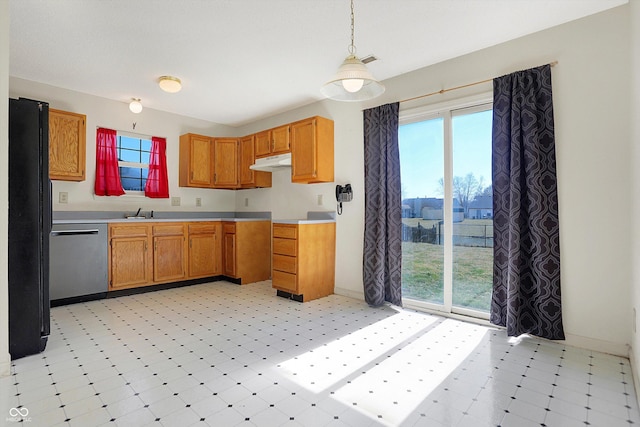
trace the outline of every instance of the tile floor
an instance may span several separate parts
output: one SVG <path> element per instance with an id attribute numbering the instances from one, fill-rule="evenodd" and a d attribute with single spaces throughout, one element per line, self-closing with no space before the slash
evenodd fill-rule
<path id="1" fill-rule="evenodd" d="M 624 426 L 640 423 L 629 362 L 622 358 L 529 338 L 513 344 L 503 331 L 412 311 L 388 307 L 372 308 L 360 301 L 335 295 L 303 304 L 276 297 L 268 281 L 244 286 L 221 282 L 52 308 L 52 333 L 45 353 L 14 361 L 12 376 L 0 379 L 0 425 L 59 426 L 281 426 L 586 426 Z"/>

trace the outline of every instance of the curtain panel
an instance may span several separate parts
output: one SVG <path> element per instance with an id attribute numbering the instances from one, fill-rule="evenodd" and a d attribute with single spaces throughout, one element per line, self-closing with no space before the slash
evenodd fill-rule
<path id="1" fill-rule="evenodd" d="M 118 164 L 116 135 L 118 133 L 114 130 L 102 128 L 98 128 L 96 140 L 96 172 L 94 190 L 95 194 L 99 196 L 119 196 L 125 194 L 121 182 Z"/>
<path id="2" fill-rule="evenodd" d="M 149 164 L 149 170 L 145 188 L 145 196 L 151 198 L 169 198 L 168 182 L 166 158 L 166 138 L 152 137 L 152 143 Z"/>
<path id="3" fill-rule="evenodd" d="M 490 318 L 492 323 L 506 327 L 509 337 L 527 333 L 554 340 L 564 339 L 561 308 L 560 265 L 560 251 L 554 125 L 550 64 L 494 79 L 493 124 L 492 144 L 493 166 L 494 244 L 494 266 L 493 289 Z"/>
<path id="4" fill-rule="evenodd" d="M 385 301 L 400 306 L 402 305 L 401 279 L 401 192 L 399 151 L 398 147 L 399 103 L 395 103 L 364 110 L 365 207 L 365 220 L 363 266 L 364 291 L 366 302 L 373 306 L 383 305 Z"/>

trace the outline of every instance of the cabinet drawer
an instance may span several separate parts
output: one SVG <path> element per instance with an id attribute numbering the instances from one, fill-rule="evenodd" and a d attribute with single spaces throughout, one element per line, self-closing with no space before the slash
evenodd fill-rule
<path id="1" fill-rule="evenodd" d="M 215 225 L 213 224 L 189 224 L 188 228 L 189 232 L 189 234 L 214 234 L 215 232 Z"/>
<path id="2" fill-rule="evenodd" d="M 147 236 L 148 232 L 148 229 L 146 225 L 142 225 L 128 226 L 118 225 L 120 226 L 110 226 L 109 231 L 110 237 L 114 238 L 129 237 L 136 237 Z"/>
<path id="3" fill-rule="evenodd" d="M 235 223 L 223 223 L 223 232 L 226 233 L 235 233 L 236 231 L 236 227 Z"/>
<path id="4" fill-rule="evenodd" d="M 273 238 L 273 253 L 276 254 L 287 255 L 292 256 L 296 256 L 296 245 L 297 241 L 296 240 L 277 238 Z"/>
<path id="5" fill-rule="evenodd" d="M 298 293 L 296 281 L 297 283 L 297 275 L 288 273 L 274 270 L 272 276 L 272 286 L 286 290 L 296 294 Z"/>
<path id="6" fill-rule="evenodd" d="M 282 238 L 295 239 L 297 238 L 297 226 L 288 226 L 284 225 L 274 224 L 273 227 L 273 237 L 278 237 Z"/>
<path id="7" fill-rule="evenodd" d="M 293 274 L 297 273 L 296 265 L 297 263 L 297 258 L 295 257 L 275 254 L 273 256 L 273 270 L 276 270 Z"/>
<path id="8" fill-rule="evenodd" d="M 184 235 L 184 228 L 183 224 L 174 224 L 170 225 L 153 225 L 153 236 L 166 235 Z"/>

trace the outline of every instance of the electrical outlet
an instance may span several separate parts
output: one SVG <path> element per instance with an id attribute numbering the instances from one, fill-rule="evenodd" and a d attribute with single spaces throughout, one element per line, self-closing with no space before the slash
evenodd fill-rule
<path id="1" fill-rule="evenodd" d="M 244 200 L 244 206 L 247 207 L 249 206 L 249 200 L 250 199 L 246 198 Z"/>
<path id="2" fill-rule="evenodd" d="M 68 193 L 66 192 L 59 192 L 59 203 L 64 204 L 68 203 Z"/>
<path id="3" fill-rule="evenodd" d="M 199 197 L 198 196 L 195 200 L 195 203 L 196 207 L 201 207 L 202 205 L 202 199 Z"/>
<path id="4" fill-rule="evenodd" d="M 318 194 L 317 197 L 317 205 L 321 206 L 323 203 L 323 196 L 322 194 Z"/>
<path id="5" fill-rule="evenodd" d="M 172 197 L 171 200 L 171 206 L 180 206 L 181 202 L 180 197 Z"/>

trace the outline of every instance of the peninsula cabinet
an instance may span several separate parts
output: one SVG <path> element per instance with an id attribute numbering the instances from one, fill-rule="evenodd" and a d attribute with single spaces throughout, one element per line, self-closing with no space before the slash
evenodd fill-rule
<path id="1" fill-rule="evenodd" d="M 109 236 L 110 240 L 109 251 L 109 290 L 116 290 L 148 285 L 152 280 L 152 265 L 153 259 L 150 241 L 149 225 L 144 224 L 118 224 L 109 226 Z"/>
<path id="2" fill-rule="evenodd" d="M 248 221 L 222 222 L 223 238 L 223 275 L 236 280 L 241 284 L 251 283 L 269 279 L 270 273 L 270 233 L 271 221 Z"/>
<path id="3" fill-rule="evenodd" d="M 221 274 L 221 222 L 199 222 L 188 224 L 188 262 L 189 266 L 188 271 L 189 278 L 198 278 L 203 277 L 216 276 Z"/>
<path id="4" fill-rule="evenodd" d="M 263 171 L 255 171 L 249 168 L 255 163 L 255 145 L 256 135 L 250 135 L 240 139 L 239 148 L 240 165 L 239 170 L 239 178 L 240 188 L 267 188 L 272 186 L 272 173 Z"/>
<path id="5" fill-rule="evenodd" d="M 179 149 L 179 187 L 214 188 L 214 146 L 212 138 L 205 136 L 188 133 L 180 136 Z"/>
<path id="6" fill-rule="evenodd" d="M 287 224 L 277 223 L 273 225 L 273 232 L 272 287 L 277 290 L 279 296 L 290 298 L 300 302 L 305 302 L 333 294 L 335 282 L 335 222 L 325 222 L 321 223 Z"/>
<path id="7" fill-rule="evenodd" d="M 157 283 L 185 280 L 186 276 L 186 252 L 185 225 L 182 223 L 170 223 L 172 224 L 153 225 L 153 281 Z"/>
<path id="8" fill-rule="evenodd" d="M 86 157 L 86 115 L 52 109 L 49 109 L 49 176 L 51 180 L 81 181 L 85 181 Z"/>
<path id="9" fill-rule="evenodd" d="M 313 117 L 291 124 L 292 182 L 297 183 L 305 183 L 334 182 L 334 121 L 321 117 Z"/>
<path id="10" fill-rule="evenodd" d="M 257 133 L 256 136 L 255 146 L 257 158 L 264 157 L 286 153 L 291 151 L 290 137 L 291 129 L 290 125 L 288 124 Z"/>

